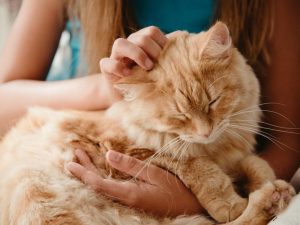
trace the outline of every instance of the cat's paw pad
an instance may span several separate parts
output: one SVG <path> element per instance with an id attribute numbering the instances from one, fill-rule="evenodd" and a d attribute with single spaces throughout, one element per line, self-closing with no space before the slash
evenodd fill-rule
<path id="1" fill-rule="evenodd" d="M 283 209 L 285 209 L 292 198 L 296 193 L 294 189 L 290 184 L 285 181 L 281 180 L 277 180 L 273 182 L 273 183 L 275 187 L 275 190 L 271 197 L 273 203 L 271 208 L 270 209 L 270 213 L 276 214 L 280 213 Z"/>

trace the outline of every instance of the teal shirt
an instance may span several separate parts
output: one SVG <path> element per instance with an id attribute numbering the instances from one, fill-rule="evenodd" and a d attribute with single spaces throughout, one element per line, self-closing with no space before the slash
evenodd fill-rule
<path id="1" fill-rule="evenodd" d="M 168 33 L 178 30 L 184 30 L 195 33 L 208 29 L 209 26 L 213 18 L 215 0 L 129 0 L 130 6 L 132 9 L 137 25 L 141 28 L 153 25 L 159 27 L 163 32 Z M 65 63 L 64 67 L 58 72 L 51 69 L 47 77 L 47 80 L 62 80 L 74 78 L 78 72 L 78 68 L 80 57 L 80 47 L 82 39 L 80 28 L 80 22 L 67 22 L 66 29 L 70 34 L 70 41 L 69 45 L 70 53 L 70 58 L 68 63 Z"/>
<path id="2" fill-rule="evenodd" d="M 61 64 L 59 68 L 55 68 L 52 66 L 48 74 L 46 79 L 47 81 L 64 80 L 71 79 L 75 77 L 78 72 L 78 68 L 80 57 L 81 32 L 80 24 L 79 21 L 69 21 L 66 25 L 65 31 L 68 32 L 70 38 L 69 40 L 69 44 L 68 49 L 63 49 L 63 51 L 59 52 L 61 60 Z M 57 55 L 54 59 L 55 61 L 56 59 Z"/>
<path id="3" fill-rule="evenodd" d="M 197 33 L 201 31 L 206 30 L 209 26 L 213 18 L 214 6 L 214 0 L 129 0 L 137 23 L 139 26 L 141 28 L 153 25 L 158 27 L 166 33 L 169 33 L 178 30 L 185 30 L 193 33 Z"/>

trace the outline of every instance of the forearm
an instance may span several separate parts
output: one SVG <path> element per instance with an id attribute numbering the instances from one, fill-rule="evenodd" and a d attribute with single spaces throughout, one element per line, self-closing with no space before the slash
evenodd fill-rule
<path id="1" fill-rule="evenodd" d="M 283 144 L 281 149 L 273 143 L 268 146 L 263 153 L 263 157 L 268 161 L 275 171 L 278 178 L 289 180 L 300 165 L 300 143 L 299 134 L 294 134 L 300 130 L 291 128 L 300 128 L 299 111 L 300 113 L 299 94 L 300 85 L 299 68 L 300 49 L 299 46 L 300 33 L 299 26 L 299 18 L 300 2 L 292 0 L 281 1 L 281 0 L 274 1 L 275 7 L 275 16 L 273 36 L 271 42 L 270 51 L 271 63 L 268 69 L 268 75 L 263 77 L 264 83 L 262 95 L 267 103 L 264 107 L 265 111 L 265 117 L 266 122 L 276 125 L 277 127 L 286 127 L 291 129 L 284 129 L 279 133 L 272 132 L 272 135 Z M 271 111 L 276 112 L 271 114 Z M 277 116 L 280 114 L 284 116 Z"/>
<path id="2" fill-rule="evenodd" d="M 39 106 L 48 107 L 56 109 L 94 110 L 104 108 L 108 106 L 106 99 L 105 93 L 102 94 L 101 89 L 101 79 L 99 75 L 95 75 L 72 80 L 52 82 L 21 80 L 12 81 L 0 85 L 0 101 L 2 105 L 2 109 L 0 112 L 0 134 L 9 128 L 19 118 L 24 114 L 29 107 L 34 106 Z"/>

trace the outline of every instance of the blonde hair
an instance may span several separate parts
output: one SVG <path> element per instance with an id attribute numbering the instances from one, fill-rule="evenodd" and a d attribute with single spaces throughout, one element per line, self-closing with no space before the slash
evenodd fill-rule
<path id="1" fill-rule="evenodd" d="M 68 15 L 77 16 L 81 22 L 84 35 L 84 51 L 88 65 L 88 73 L 99 73 L 99 68 L 98 63 L 100 59 L 109 55 L 114 40 L 119 37 L 125 37 L 133 30 L 137 28 L 134 22 L 129 6 L 128 0 L 65 0 L 66 6 L 69 11 Z M 254 67 L 256 71 L 260 71 L 269 61 L 267 44 L 272 34 L 273 20 L 272 5 L 266 0 L 218 0 L 214 20 L 219 20 L 227 24 L 231 33 L 234 43 L 246 58 L 249 64 Z"/>

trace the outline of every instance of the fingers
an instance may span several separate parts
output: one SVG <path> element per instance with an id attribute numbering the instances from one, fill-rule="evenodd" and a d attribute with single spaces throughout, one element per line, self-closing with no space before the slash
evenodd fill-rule
<path id="1" fill-rule="evenodd" d="M 146 70 L 148 70 L 152 68 L 153 67 L 153 63 L 146 53 L 138 46 L 135 44 L 125 39 L 121 38 L 118 38 L 114 43 L 112 49 L 112 53 L 111 58 L 117 60 L 121 60 L 124 58 L 128 58 L 132 60 L 141 67 Z"/>
<path id="2" fill-rule="evenodd" d="M 115 41 L 112 48 L 112 53 L 110 58 L 106 58 L 101 60 L 100 65 L 101 70 L 103 73 L 111 75 L 111 77 L 114 80 L 121 77 L 130 75 L 130 66 L 135 63 L 141 67 L 146 70 L 151 70 L 154 64 L 152 60 L 157 59 L 162 49 L 166 43 L 168 39 L 158 28 L 152 26 L 140 30 L 137 32 L 130 35 L 128 39 L 120 38 Z"/>
<path id="3" fill-rule="evenodd" d="M 121 61 L 109 58 L 104 58 L 100 60 L 100 64 L 101 72 L 109 79 L 107 80 L 113 81 L 117 80 L 122 77 L 130 75 L 130 69 L 122 62 Z"/>
<path id="4" fill-rule="evenodd" d="M 75 155 L 77 158 L 80 164 L 88 170 L 95 172 L 97 172 L 97 169 L 96 168 L 85 151 L 78 149 L 76 150 L 75 151 Z"/>
<path id="5" fill-rule="evenodd" d="M 134 183 L 128 182 L 122 182 L 108 179 L 104 179 L 98 175 L 94 172 L 87 169 L 81 165 L 73 162 L 67 163 L 67 168 L 71 173 L 85 184 L 95 191 L 101 193 L 106 196 L 125 204 L 134 204 L 137 199 L 138 185 Z"/>
<path id="6" fill-rule="evenodd" d="M 162 51 L 162 47 L 156 42 L 154 40 L 147 36 L 137 35 L 137 34 L 128 37 L 128 41 L 129 41 L 135 44 L 139 47 L 152 59 L 156 59 L 158 58 L 161 51 Z"/>
<path id="7" fill-rule="evenodd" d="M 144 162 L 132 157 L 111 150 L 106 154 L 107 160 L 111 166 L 118 170 L 126 173 L 134 177 L 136 177 L 147 182 L 151 184 L 162 184 L 161 180 L 171 177 L 173 176 L 169 174 L 168 173 L 168 172 L 160 168 L 150 164 L 149 165 Z"/>
<path id="8" fill-rule="evenodd" d="M 144 28 L 137 32 L 140 35 L 148 36 L 149 37 L 158 44 L 159 44 L 161 48 L 163 48 L 165 44 L 166 44 L 168 40 L 163 32 L 158 28 L 154 26 L 151 26 Z"/>

